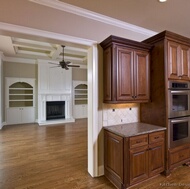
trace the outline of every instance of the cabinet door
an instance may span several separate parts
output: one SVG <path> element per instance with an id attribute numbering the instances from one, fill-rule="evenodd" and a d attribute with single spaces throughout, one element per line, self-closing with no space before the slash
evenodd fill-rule
<path id="1" fill-rule="evenodd" d="M 165 161 L 164 150 L 165 150 L 164 147 L 164 143 L 162 142 L 158 143 L 154 143 L 149 146 L 149 177 L 151 177 L 160 173 L 164 171 L 165 170 L 165 166 L 164 159 Z"/>
<path id="2" fill-rule="evenodd" d="M 133 148 L 135 149 L 130 149 L 130 181 L 130 185 L 144 180 L 148 178 L 148 146 L 143 146 L 145 147 Z"/>
<path id="3" fill-rule="evenodd" d="M 181 77 L 181 79 L 188 80 L 190 80 L 190 52 L 189 47 L 184 45 L 180 45 L 180 60 L 179 65 L 180 63 L 179 70 L 179 77 Z"/>
<path id="4" fill-rule="evenodd" d="M 133 71 L 133 59 L 134 55 L 133 50 L 120 47 L 118 47 L 117 50 L 118 59 L 117 60 L 117 99 L 118 101 L 133 100 L 133 93 L 134 95 L 133 87 L 134 89 L 133 82 L 134 84 L 133 79 L 134 78 Z"/>
<path id="5" fill-rule="evenodd" d="M 21 123 L 21 108 L 7 108 L 6 113 L 6 120 L 7 124 L 16 124 Z"/>
<path id="6" fill-rule="evenodd" d="M 189 146 L 187 147 L 186 147 L 179 149 L 178 148 L 170 150 L 169 157 L 169 164 L 170 168 L 176 167 L 175 166 L 183 163 L 187 161 L 189 161 L 190 155 L 190 150 Z"/>
<path id="7" fill-rule="evenodd" d="M 134 91 L 135 89 L 134 94 L 135 94 L 134 96 L 136 100 L 149 100 L 150 77 L 150 63 L 149 52 L 141 51 L 135 51 L 134 56 Z"/>
<path id="8" fill-rule="evenodd" d="M 82 118 L 87 118 L 87 105 L 74 105 L 74 117 L 75 119 Z"/>
<path id="9" fill-rule="evenodd" d="M 179 66 L 178 62 L 180 61 L 180 48 L 179 44 L 176 43 L 171 41 L 168 41 L 168 78 L 173 79 L 178 79 L 179 71 Z"/>
<path id="10" fill-rule="evenodd" d="M 21 113 L 21 123 L 30 123 L 35 122 L 35 111 L 34 107 L 24 107 L 20 109 L 22 110 Z"/>
<path id="11" fill-rule="evenodd" d="M 123 181 L 123 161 L 124 163 L 123 154 L 123 138 L 119 136 L 106 131 L 105 130 L 104 137 L 104 148 L 105 152 L 104 156 L 105 172 L 105 173 L 108 177 L 108 172 L 113 175 L 122 183 Z"/>

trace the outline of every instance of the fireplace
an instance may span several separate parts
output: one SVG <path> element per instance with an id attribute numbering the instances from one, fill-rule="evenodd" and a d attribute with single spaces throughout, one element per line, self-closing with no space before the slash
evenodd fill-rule
<path id="1" fill-rule="evenodd" d="M 64 119 L 65 117 L 65 101 L 46 101 L 46 120 L 59 119 Z"/>

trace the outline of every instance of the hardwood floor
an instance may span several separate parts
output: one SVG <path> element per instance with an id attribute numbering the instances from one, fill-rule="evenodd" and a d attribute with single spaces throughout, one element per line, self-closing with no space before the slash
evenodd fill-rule
<path id="1" fill-rule="evenodd" d="M 85 118 L 77 121 L 76 122 L 62 125 L 44 126 L 39 126 L 36 124 L 16 125 L 12 126 L 5 126 L 0 132 L 0 189 L 113 189 L 115 188 L 104 176 L 96 178 L 92 178 L 87 171 L 87 123 Z M 168 188 L 166 189 L 175 188 L 183 188 L 185 189 L 190 188 L 190 167 L 182 166 L 173 171 L 171 176 L 167 178 L 161 175 L 151 179 L 141 184 L 131 187 L 133 189 L 150 189 L 154 188 L 159 189 Z"/>
<path id="2" fill-rule="evenodd" d="M 92 178 L 87 171 L 87 123 L 85 119 L 77 120 L 75 124 L 71 123 L 63 125 L 51 126 L 39 126 L 36 124 L 5 126 L 0 132 L 0 189 L 81 189 L 90 188 L 100 189 L 104 188 L 113 189 L 113 185 L 104 177 L 96 178 Z"/>

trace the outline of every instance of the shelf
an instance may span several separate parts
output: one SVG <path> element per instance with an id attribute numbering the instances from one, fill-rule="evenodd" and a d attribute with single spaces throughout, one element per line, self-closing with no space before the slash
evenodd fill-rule
<path id="1" fill-rule="evenodd" d="M 74 104 L 77 105 L 86 105 L 88 102 L 88 88 L 86 84 L 78 84 L 74 89 L 74 94 L 75 92 L 74 97 Z"/>
<path id="2" fill-rule="evenodd" d="M 16 81 L 8 87 L 8 107 L 33 107 L 34 105 L 34 91 L 33 86 L 26 82 L 22 82 L 14 80 Z"/>

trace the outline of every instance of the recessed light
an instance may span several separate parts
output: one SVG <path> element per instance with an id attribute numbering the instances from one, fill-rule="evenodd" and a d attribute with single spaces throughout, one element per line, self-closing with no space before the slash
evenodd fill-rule
<path id="1" fill-rule="evenodd" d="M 166 2 L 168 0 L 157 0 L 160 2 Z"/>

